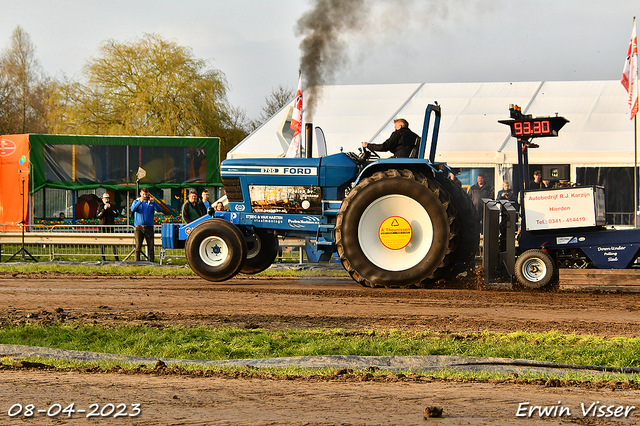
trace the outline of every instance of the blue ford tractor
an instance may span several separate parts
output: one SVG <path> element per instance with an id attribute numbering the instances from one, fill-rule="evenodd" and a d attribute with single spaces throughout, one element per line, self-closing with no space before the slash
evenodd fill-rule
<path id="1" fill-rule="evenodd" d="M 336 251 L 345 269 L 356 282 L 368 287 L 424 287 L 436 280 L 450 278 L 463 271 L 471 270 L 479 243 L 479 223 L 475 209 L 465 191 L 448 177 L 450 170 L 446 164 L 434 162 L 441 114 L 440 106 L 427 105 L 421 138 L 417 140 L 410 158 L 380 158 L 372 151 L 361 149 L 359 153 L 339 153 L 318 158 L 291 158 L 235 159 L 222 161 L 221 173 L 230 211 L 210 213 L 186 225 L 167 224 L 163 226 L 163 245 L 167 248 L 185 247 L 187 262 L 201 278 L 216 282 L 230 279 L 239 273 L 254 274 L 267 269 L 278 256 L 280 240 L 305 238 L 307 258 L 311 261 L 327 261 Z M 427 159 L 427 133 L 432 123 L 431 141 Z"/>

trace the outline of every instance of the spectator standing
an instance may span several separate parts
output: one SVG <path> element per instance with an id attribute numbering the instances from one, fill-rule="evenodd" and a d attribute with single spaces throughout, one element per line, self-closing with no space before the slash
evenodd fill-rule
<path id="1" fill-rule="evenodd" d="M 201 195 L 202 197 L 202 202 L 205 207 L 205 211 L 208 211 L 209 207 L 210 207 L 209 194 L 208 190 L 206 189 L 204 190 L 203 190 Z"/>
<path id="2" fill-rule="evenodd" d="M 109 194 L 105 192 L 101 198 L 103 203 L 98 206 L 96 217 L 99 221 L 99 223 L 102 227 L 101 232 L 106 233 L 113 233 L 114 231 L 113 225 L 115 225 L 115 219 L 118 215 L 117 209 L 110 202 L 110 198 Z M 117 247 L 113 245 L 113 250 L 116 262 L 120 260 L 117 254 Z M 105 247 L 104 244 L 101 248 L 102 257 L 103 261 L 106 261 L 105 252 Z"/>
<path id="3" fill-rule="evenodd" d="M 220 201 L 216 203 L 215 207 L 215 211 L 225 211 L 224 204 Z"/>
<path id="4" fill-rule="evenodd" d="M 193 189 L 191 189 L 188 196 L 188 200 L 183 204 L 182 211 L 183 222 L 189 223 L 205 215 L 207 211 L 202 201 L 198 200 L 197 191 Z"/>
<path id="5" fill-rule="evenodd" d="M 480 223 L 482 223 L 483 211 L 483 205 L 482 198 L 494 199 L 494 194 L 493 187 L 490 185 L 485 183 L 483 174 L 479 174 L 477 177 L 477 183 L 470 187 L 469 192 L 468 192 L 473 204 L 476 209 Z"/>
<path id="6" fill-rule="evenodd" d="M 154 252 L 154 215 L 156 211 L 161 212 L 162 208 L 156 201 L 150 198 L 148 188 L 144 187 L 140 190 L 140 197 L 134 200 L 130 209 L 134 214 L 135 261 L 140 261 L 140 257 L 143 239 L 146 240 L 149 255 L 148 260 L 153 263 L 155 259 Z"/>
<path id="7" fill-rule="evenodd" d="M 503 180 L 503 189 L 499 191 L 498 192 L 496 198 L 499 201 L 505 200 L 515 204 L 516 200 L 516 195 L 514 191 L 510 188 L 510 184 L 508 180 Z"/>

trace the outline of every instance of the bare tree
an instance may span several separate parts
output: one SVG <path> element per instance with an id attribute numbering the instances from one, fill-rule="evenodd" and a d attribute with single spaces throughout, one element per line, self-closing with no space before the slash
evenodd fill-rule
<path id="1" fill-rule="evenodd" d="M 226 158 L 228 152 L 247 136 L 250 130 L 250 123 L 247 118 L 246 112 L 245 108 L 235 107 L 228 105 L 226 117 L 227 122 L 225 131 L 221 134 L 222 138 L 220 145 L 220 162 Z"/>
<path id="2" fill-rule="evenodd" d="M 265 99 L 266 104 L 263 107 L 260 116 L 255 120 L 250 123 L 250 129 L 254 130 L 291 102 L 295 98 L 296 90 L 279 84 L 276 88 L 273 88 L 270 94 Z"/>
<path id="3" fill-rule="evenodd" d="M 35 48 L 31 41 L 30 37 L 19 25 L 13 32 L 10 40 L 9 47 L 5 50 L 0 58 L 0 69 L 2 76 L 0 80 L 0 105 L 5 109 L 0 124 L 3 133 L 32 133 L 44 131 L 43 119 L 44 102 L 48 81 L 44 76 L 38 61 L 35 57 Z"/>

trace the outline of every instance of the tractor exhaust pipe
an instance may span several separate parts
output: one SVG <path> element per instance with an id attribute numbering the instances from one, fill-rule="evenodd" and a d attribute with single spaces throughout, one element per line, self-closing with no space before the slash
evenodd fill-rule
<path id="1" fill-rule="evenodd" d="M 305 154 L 306 158 L 312 158 L 313 133 L 313 123 L 305 123 Z"/>

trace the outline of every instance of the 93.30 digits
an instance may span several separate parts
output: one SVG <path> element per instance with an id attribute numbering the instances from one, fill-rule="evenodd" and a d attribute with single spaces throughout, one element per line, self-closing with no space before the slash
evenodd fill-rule
<path id="1" fill-rule="evenodd" d="M 549 120 L 535 120 L 533 121 L 517 121 L 513 123 L 513 126 L 515 135 L 534 135 L 551 134 L 551 126 Z"/>

